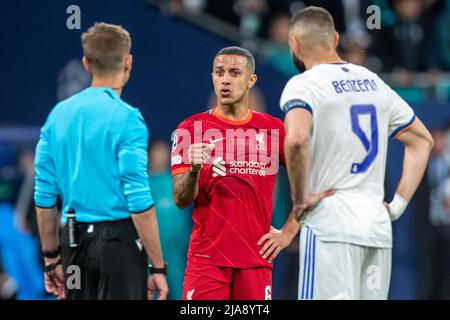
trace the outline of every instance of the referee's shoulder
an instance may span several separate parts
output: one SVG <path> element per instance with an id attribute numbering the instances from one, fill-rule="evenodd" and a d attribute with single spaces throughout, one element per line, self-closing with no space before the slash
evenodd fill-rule
<path id="1" fill-rule="evenodd" d="M 70 109 L 73 104 L 75 104 L 79 96 L 82 91 L 72 95 L 67 98 L 57 102 L 51 110 L 48 116 L 48 119 L 51 119 L 55 117 L 59 114 L 62 116 L 66 115 L 65 114 L 65 110 L 69 108 Z"/>
<path id="2" fill-rule="evenodd" d="M 139 108 L 133 106 L 123 100 L 119 97 L 114 97 L 113 99 L 115 100 L 117 108 L 122 111 L 123 116 L 124 116 L 129 119 L 132 118 L 137 118 L 140 120 L 144 121 L 143 115 L 142 114 L 139 109 Z"/>

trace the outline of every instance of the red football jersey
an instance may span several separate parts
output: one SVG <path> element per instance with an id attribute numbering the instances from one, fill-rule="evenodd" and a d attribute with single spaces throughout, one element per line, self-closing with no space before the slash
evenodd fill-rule
<path id="1" fill-rule="evenodd" d="M 257 243 L 261 236 L 270 231 L 274 185 L 280 162 L 284 165 L 283 143 L 285 134 L 282 121 L 267 114 L 250 111 L 246 119 L 239 121 L 232 121 L 224 118 L 217 114 L 214 110 L 191 116 L 180 124 L 172 138 L 173 142 L 171 163 L 172 175 L 189 171 L 189 164 L 187 151 L 191 143 L 214 143 L 215 147 L 207 164 L 203 166 L 200 172 L 197 198 L 194 202 L 193 217 L 194 225 L 191 236 L 188 257 L 192 261 L 227 267 L 244 268 L 263 266 L 272 266 L 259 253 L 260 247 Z"/>

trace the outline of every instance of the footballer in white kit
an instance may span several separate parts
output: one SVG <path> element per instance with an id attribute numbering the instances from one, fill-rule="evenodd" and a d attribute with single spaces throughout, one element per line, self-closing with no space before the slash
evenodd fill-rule
<path id="1" fill-rule="evenodd" d="M 308 186 L 309 191 L 315 193 L 325 190 L 333 189 L 337 192 L 332 196 L 324 199 L 304 217 L 302 224 L 300 249 L 301 253 L 300 270 L 299 298 L 303 299 L 314 298 L 314 290 L 318 296 L 325 289 L 327 297 L 339 299 L 356 297 L 353 292 L 356 288 L 349 287 L 347 293 L 339 289 L 334 295 L 333 288 L 327 286 L 321 287 L 322 276 L 331 277 L 338 287 L 350 285 L 355 282 L 353 277 L 358 277 L 359 286 L 362 294 L 361 298 L 386 297 L 390 279 L 392 241 L 391 222 L 388 211 L 383 205 L 385 172 L 388 140 L 412 124 L 415 116 L 413 111 L 404 100 L 390 88 L 375 74 L 363 67 L 347 63 L 322 63 L 291 79 L 287 84 L 281 96 L 280 105 L 283 111 L 287 112 L 294 108 L 304 108 L 311 112 L 313 119 L 313 127 L 310 142 L 310 168 Z"/>
<path id="2" fill-rule="evenodd" d="M 294 16 L 291 22 L 290 45 L 295 64 L 303 63 L 307 71 L 290 79 L 282 92 L 280 106 L 285 115 L 286 137 L 285 145 L 286 159 L 294 210 L 282 230 L 270 236 L 276 248 L 284 248 L 297 231 L 291 218 L 295 214 L 300 229 L 300 261 L 298 299 L 387 299 L 390 281 L 392 237 L 391 221 L 396 219 L 402 214 L 416 189 L 423 175 L 433 143 L 431 136 L 407 103 L 374 73 L 363 67 L 342 61 L 335 51 L 340 36 L 336 33 L 331 15 L 324 9 L 316 7 L 307 7 Z M 405 154 L 402 175 L 393 202 L 383 204 L 385 172 L 389 138 L 396 138 L 405 144 Z M 306 209 L 309 195 L 319 194 L 334 189 L 334 194 L 324 198 L 316 205 Z M 283 233 L 290 235 L 283 239 Z"/>

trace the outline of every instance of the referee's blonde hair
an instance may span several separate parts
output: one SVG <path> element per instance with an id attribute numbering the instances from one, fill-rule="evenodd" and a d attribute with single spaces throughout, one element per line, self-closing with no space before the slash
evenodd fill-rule
<path id="1" fill-rule="evenodd" d="M 123 68 L 125 58 L 130 54 L 131 46 L 131 38 L 129 32 L 119 25 L 109 24 L 101 22 L 95 24 L 82 34 L 81 39 L 84 54 L 90 66 L 90 68 L 93 74 L 100 75 L 115 73 Z"/>

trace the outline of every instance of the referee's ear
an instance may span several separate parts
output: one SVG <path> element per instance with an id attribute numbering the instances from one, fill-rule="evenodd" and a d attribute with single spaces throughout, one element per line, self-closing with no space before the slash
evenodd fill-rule
<path id="1" fill-rule="evenodd" d="M 133 57 L 130 53 L 126 58 L 125 63 L 125 71 L 131 71 L 132 69 Z"/>
<path id="2" fill-rule="evenodd" d="M 93 73 L 91 72 L 89 63 L 86 57 L 87 56 L 83 56 L 82 61 L 83 66 L 86 71 L 91 74 Z"/>

